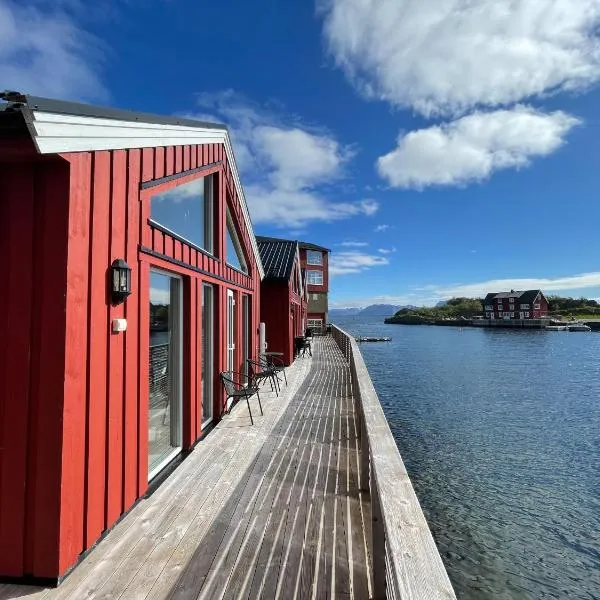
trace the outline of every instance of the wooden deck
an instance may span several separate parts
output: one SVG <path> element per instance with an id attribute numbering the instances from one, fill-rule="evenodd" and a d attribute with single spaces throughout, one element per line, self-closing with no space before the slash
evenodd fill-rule
<path id="1" fill-rule="evenodd" d="M 263 389 L 264 414 L 261 418 L 256 401 L 251 402 L 256 425 L 251 427 L 245 403 L 235 407 L 151 497 L 140 502 L 55 590 L 13 585 L 0 585 L 0 600 L 19 598 L 54 600 L 93 598 L 153 599 L 332 598 L 366 599 L 372 596 L 365 524 L 371 523 L 369 495 L 359 492 L 358 460 L 360 455 L 357 416 L 354 409 L 349 366 L 333 338 L 315 338 L 313 357 L 299 358 L 287 372 L 288 384 L 279 398 Z"/>

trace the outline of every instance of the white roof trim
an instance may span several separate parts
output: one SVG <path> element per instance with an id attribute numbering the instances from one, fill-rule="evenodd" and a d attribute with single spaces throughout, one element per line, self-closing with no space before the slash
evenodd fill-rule
<path id="1" fill-rule="evenodd" d="M 237 167 L 229 134 L 226 129 L 205 128 L 181 125 L 161 124 L 55 113 L 31 110 L 32 119 L 25 113 L 28 127 L 38 151 L 42 154 L 171 146 L 215 143 L 224 145 L 237 193 L 240 200 L 243 215 L 261 279 L 264 278 L 264 272 L 243 188 Z"/>

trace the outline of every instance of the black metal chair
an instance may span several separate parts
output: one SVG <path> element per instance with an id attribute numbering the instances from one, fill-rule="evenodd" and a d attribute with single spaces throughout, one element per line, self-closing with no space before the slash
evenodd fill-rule
<path id="1" fill-rule="evenodd" d="M 268 366 L 263 362 L 255 361 L 251 359 L 247 359 L 248 368 L 249 374 L 248 374 L 250 382 L 258 387 L 263 380 L 269 380 L 271 387 L 271 391 L 275 391 L 277 397 L 279 393 L 278 377 L 274 369 Z"/>
<path id="2" fill-rule="evenodd" d="M 264 360 L 266 367 L 274 370 L 279 380 L 279 373 L 283 373 L 285 383 L 287 387 L 287 379 L 285 371 L 286 366 L 282 359 L 276 356 L 267 354 L 268 355 L 260 355 L 261 362 Z"/>
<path id="3" fill-rule="evenodd" d="M 260 399 L 259 390 L 258 385 L 254 385 L 251 380 L 246 387 L 243 383 L 245 376 L 241 373 L 230 371 L 220 373 L 220 377 L 223 383 L 228 400 L 231 398 L 235 399 L 244 398 L 246 399 L 252 426 L 254 423 L 249 400 L 252 396 L 256 394 L 260 410 L 262 415 L 264 415 Z"/>
<path id="4" fill-rule="evenodd" d="M 310 356 L 312 356 L 312 336 L 309 337 L 305 336 L 299 336 L 295 338 L 296 354 L 299 357 L 301 353 L 304 357 L 308 350 Z"/>

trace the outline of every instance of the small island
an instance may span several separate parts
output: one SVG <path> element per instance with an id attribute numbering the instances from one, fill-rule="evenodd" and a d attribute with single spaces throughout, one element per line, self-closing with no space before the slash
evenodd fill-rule
<path id="1" fill-rule="evenodd" d="M 440 303 L 434 307 L 406 307 L 399 310 L 392 316 L 386 318 L 384 322 L 388 324 L 458 326 L 479 325 L 489 321 L 486 317 L 486 299 L 459 297 Z M 578 321 L 586 323 L 594 329 L 598 329 L 600 324 L 600 305 L 596 300 L 584 298 L 575 299 L 550 295 L 546 297 L 548 306 L 547 319 L 550 324 Z"/>
<path id="2" fill-rule="evenodd" d="M 434 307 L 409 307 L 400 309 L 392 316 L 385 319 L 385 323 L 408 324 L 459 324 L 482 315 L 483 310 L 482 305 L 482 299 L 460 297 L 454 298 Z"/>

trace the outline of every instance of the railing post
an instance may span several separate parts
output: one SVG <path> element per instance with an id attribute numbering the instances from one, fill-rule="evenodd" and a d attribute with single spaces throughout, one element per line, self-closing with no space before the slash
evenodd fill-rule
<path id="1" fill-rule="evenodd" d="M 371 503 L 372 517 L 371 528 L 373 581 L 374 600 L 386 600 L 386 550 L 385 531 L 377 483 L 375 474 L 371 473 Z"/>

